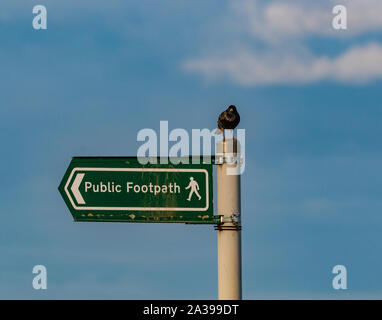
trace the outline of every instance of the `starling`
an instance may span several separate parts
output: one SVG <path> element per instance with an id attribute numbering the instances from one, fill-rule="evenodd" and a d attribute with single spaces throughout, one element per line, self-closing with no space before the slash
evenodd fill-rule
<path id="1" fill-rule="evenodd" d="M 225 134 L 224 130 L 226 129 L 230 129 L 232 130 L 236 128 L 240 121 L 240 116 L 235 106 L 234 105 L 230 105 L 225 111 L 221 113 L 219 117 L 217 122 L 218 124 L 218 128 L 222 131 L 223 135 L 223 141 L 225 141 Z"/>

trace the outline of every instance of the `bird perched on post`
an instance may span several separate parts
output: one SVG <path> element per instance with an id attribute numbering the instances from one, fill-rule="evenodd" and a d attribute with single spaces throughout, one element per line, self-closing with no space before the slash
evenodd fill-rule
<path id="1" fill-rule="evenodd" d="M 225 129 L 231 129 L 233 135 L 233 129 L 235 129 L 239 123 L 240 121 L 240 116 L 235 106 L 234 105 L 230 105 L 225 111 L 220 114 L 217 122 L 218 126 L 218 128 L 223 134 L 223 141 L 225 141 Z"/>

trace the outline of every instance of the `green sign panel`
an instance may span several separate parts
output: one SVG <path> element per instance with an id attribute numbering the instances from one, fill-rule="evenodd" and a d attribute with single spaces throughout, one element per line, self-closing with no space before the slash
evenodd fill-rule
<path id="1" fill-rule="evenodd" d="M 212 164 L 154 164 L 141 165 L 136 158 L 90 157 L 74 157 L 71 162 L 58 189 L 76 221 L 106 221 L 141 222 L 170 222 L 215 224 L 216 220 L 213 215 L 213 201 Z"/>

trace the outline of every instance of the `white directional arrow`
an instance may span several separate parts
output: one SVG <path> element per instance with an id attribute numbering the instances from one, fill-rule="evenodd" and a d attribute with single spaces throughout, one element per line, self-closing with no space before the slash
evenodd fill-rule
<path id="1" fill-rule="evenodd" d="M 79 187 L 85 175 L 84 173 L 78 173 L 71 187 L 71 191 L 72 191 L 75 198 L 78 204 L 85 204 L 85 202 L 80 192 L 79 191 Z"/>

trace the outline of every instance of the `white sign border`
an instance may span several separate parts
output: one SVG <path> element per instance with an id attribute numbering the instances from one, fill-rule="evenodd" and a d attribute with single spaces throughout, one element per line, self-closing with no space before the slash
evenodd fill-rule
<path id="1" fill-rule="evenodd" d="M 188 169 L 166 168 L 112 168 L 76 167 L 72 171 L 65 185 L 64 190 L 70 201 L 72 205 L 75 210 L 91 210 L 98 211 L 102 210 L 109 211 L 118 211 L 122 210 L 131 211 L 207 211 L 209 207 L 209 190 L 208 171 L 205 169 Z M 78 207 L 74 202 L 68 190 L 68 186 L 74 175 L 78 171 L 107 171 L 148 172 L 201 172 L 205 173 L 206 179 L 206 207 L 202 208 L 188 208 L 166 207 Z"/>

